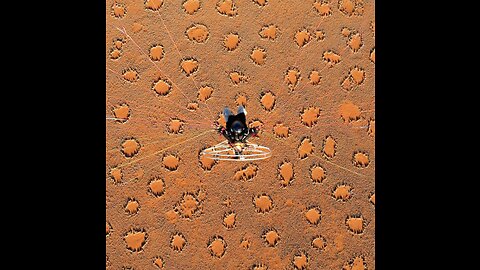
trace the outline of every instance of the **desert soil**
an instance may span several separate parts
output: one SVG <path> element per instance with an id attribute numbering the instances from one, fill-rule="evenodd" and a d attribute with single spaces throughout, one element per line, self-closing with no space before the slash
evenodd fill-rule
<path id="1" fill-rule="evenodd" d="M 362 0 L 214 0 L 137 0 L 106 0 L 106 53 L 106 269 L 375 269 L 375 99 L 375 30 L 374 1 Z M 250 141 L 271 148 L 272 158 L 252 162 L 214 161 L 200 157 L 201 150 L 224 140 L 212 128 L 213 123 L 225 124 L 221 112 L 226 105 L 235 110 L 240 103 L 246 107 L 248 124 L 262 127 L 260 136 Z"/>

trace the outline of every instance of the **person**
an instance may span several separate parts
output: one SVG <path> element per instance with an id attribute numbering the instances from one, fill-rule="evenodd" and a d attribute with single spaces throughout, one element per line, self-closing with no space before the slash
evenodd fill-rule
<path id="1" fill-rule="evenodd" d="M 257 136 L 259 129 L 255 127 L 249 128 L 246 122 L 246 115 L 247 113 L 244 107 L 240 105 L 237 110 L 237 114 L 233 114 L 231 110 L 227 107 L 224 108 L 223 113 L 226 123 L 226 127 L 219 127 L 219 131 L 228 141 L 230 145 L 234 145 L 240 143 L 246 143 L 247 139 L 253 136 Z"/>

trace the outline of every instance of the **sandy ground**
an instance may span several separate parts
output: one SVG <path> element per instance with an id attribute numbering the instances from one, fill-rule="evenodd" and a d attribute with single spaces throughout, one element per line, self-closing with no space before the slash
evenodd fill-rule
<path id="1" fill-rule="evenodd" d="M 375 177 L 375 101 L 375 34 L 374 1 L 268 0 L 237 0 L 231 1 L 181 0 L 107 1 L 106 70 L 106 128 L 106 267 L 110 269 L 375 269 Z M 213 161 L 199 157 L 200 151 L 224 140 L 211 129 L 214 122 L 223 123 L 221 112 L 225 105 L 235 109 L 240 104 L 246 105 L 248 124 L 261 126 L 263 132 L 251 142 L 270 147 L 272 158 L 251 162 Z"/>

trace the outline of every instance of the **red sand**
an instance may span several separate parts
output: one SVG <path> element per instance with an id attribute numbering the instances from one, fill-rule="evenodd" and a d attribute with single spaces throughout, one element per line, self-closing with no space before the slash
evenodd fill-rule
<path id="1" fill-rule="evenodd" d="M 155 0 L 139 1 L 107 0 L 106 73 L 106 115 L 115 120 L 107 120 L 106 179 L 106 225 L 107 269 L 375 269 L 375 147 L 375 32 L 374 1 L 324 0 L 187 0 L 177 1 Z M 214 122 L 225 123 L 221 113 L 224 105 L 234 109 L 241 104 L 246 107 L 248 124 L 263 127 L 259 137 L 250 141 L 269 147 L 273 153 L 270 159 L 251 162 L 218 162 L 199 156 L 200 151 L 224 140 L 211 130 Z"/>

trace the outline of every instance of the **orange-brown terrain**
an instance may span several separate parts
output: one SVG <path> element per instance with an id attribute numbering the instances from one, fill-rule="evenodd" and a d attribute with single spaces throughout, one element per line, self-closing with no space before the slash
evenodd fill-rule
<path id="1" fill-rule="evenodd" d="M 137 1 L 107 0 L 106 45 L 106 144 L 106 269 L 375 269 L 375 30 L 374 1 L 360 0 L 144 0 Z M 225 105 L 235 110 L 239 104 L 246 106 L 248 124 L 262 128 L 259 137 L 249 141 L 271 148 L 272 156 L 268 159 L 249 162 L 211 160 L 200 155 L 201 150 L 225 140 L 212 129 L 213 123 L 226 124 L 221 113 Z"/>

